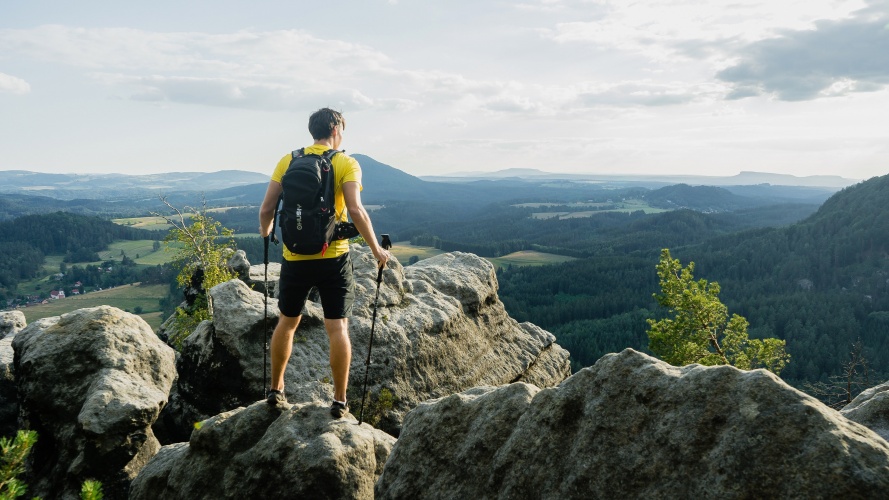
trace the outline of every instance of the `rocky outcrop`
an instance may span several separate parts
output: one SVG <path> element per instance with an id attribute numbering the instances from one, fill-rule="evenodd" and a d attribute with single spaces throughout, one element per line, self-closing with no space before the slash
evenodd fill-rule
<path id="1" fill-rule="evenodd" d="M 375 491 L 380 498 L 883 498 L 889 486 L 889 444 L 867 428 L 852 422 L 764 370 L 742 371 L 731 367 L 673 366 L 629 349 L 605 356 L 592 367 L 581 370 L 555 388 L 543 389 L 520 383 L 498 388 L 477 388 L 418 406 L 405 417 L 402 433 L 391 454 Z"/>
<path id="2" fill-rule="evenodd" d="M 164 446 L 133 482 L 130 493 L 130 500 L 178 499 L 263 498 L 372 499 L 374 485 L 396 439 L 366 424 L 359 425 L 351 415 L 337 420 L 332 419 L 326 406 L 311 404 L 272 408 L 263 401 L 246 408 L 241 408 L 218 415 L 200 423 L 188 442 Z"/>
<path id="3" fill-rule="evenodd" d="M 526 380 L 541 386 L 554 386 L 570 374 L 568 352 L 557 345 L 553 335 L 531 324 L 520 324 L 509 317 L 497 295 L 497 282 L 492 264 L 472 254 L 450 253 L 425 260 L 404 269 L 395 261 L 383 273 L 369 376 L 369 420 L 396 436 L 405 412 L 425 400 L 459 392 L 478 385 L 497 385 Z M 271 333 L 277 321 L 277 300 L 269 298 L 267 327 L 262 294 L 251 289 L 240 280 L 233 280 L 210 289 L 214 307 L 214 322 L 202 324 L 183 345 L 178 364 L 179 379 L 175 398 L 171 398 L 169 418 L 185 431 L 192 423 L 263 397 L 263 349 L 266 332 Z M 308 302 L 294 340 L 293 352 L 285 374 L 286 392 L 289 402 L 329 402 L 332 390 L 328 357 L 328 341 L 319 304 Z M 351 247 L 356 281 L 356 300 L 350 324 L 353 351 L 350 394 L 352 412 L 358 414 L 371 330 L 377 271 L 373 257 L 367 248 Z"/>
<path id="4" fill-rule="evenodd" d="M 236 274 L 238 278 L 245 281 L 249 279 L 250 265 L 246 255 L 246 252 L 242 250 L 238 250 L 233 252 L 227 263 L 228 267 Z"/>
<path id="5" fill-rule="evenodd" d="M 34 322 L 16 335 L 14 340 L 16 380 L 21 401 L 23 426 L 38 431 L 38 440 L 29 458 L 28 494 L 51 498 L 78 498 L 82 482 L 87 479 L 100 480 L 107 499 L 125 498 L 129 483 L 160 447 L 149 428 L 165 404 L 175 374 L 173 350 L 161 342 L 146 323 L 139 317 L 108 306 L 100 306 Z"/>
<path id="6" fill-rule="evenodd" d="M 13 362 L 14 358 L 14 352 L 12 347 L 12 343 L 15 337 L 15 332 L 0 339 L 0 436 L 5 437 L 11 436 L 15 434 L 18 428 L 17 422 L 19 410 L 17 391 L 15 385 L 14 366 Z"/>
<path id="7" fill-rule="evenodd" d="M 15 383 L 14 368 L 13 362 L 14 354 L 12 343 L 17 333 L 26 326 L 26 319 L 22 311 L 5 311 L 0 313 L 0 437 L 14 435 L 18 428 L 17 419 L 19 410 L 18 399 Z"/>
<path id="8" fill-rule="evenodd" d="M 269 252 L 274 252 L 274 256 L 270 256 L 270 262 L 267 269 L 264 264 L 255 265 L 251 265 L 246 256 L 246 252 L 239 250 L 235 252 L 228 262 L 228 266 L 234 271 L 238 278 L 245 282 L 252 290 L 262 293 L 264 293 L 266 282 L 269 287 L 269 293 L 271 297 L 277 297 L 277 286 L 281 268 L 280 259 L 280 247 L 272 247 Z"/>
<path id="9" fill-rule="evenodd" d="M 4 338 L 9 335 L 14 334 L 22 329 L 26 326 L 26 316 L 20 311 L 5 311 L 0 313 L 0 339 Z"/>
<path id="10" fill-rule="evenodd" d="M 864 390 L 846 406 L 841 410 L 841 414 L 848 419 L 861 424 L 869 428 L 885 439 L 889 441 L 889 382 Z"/>

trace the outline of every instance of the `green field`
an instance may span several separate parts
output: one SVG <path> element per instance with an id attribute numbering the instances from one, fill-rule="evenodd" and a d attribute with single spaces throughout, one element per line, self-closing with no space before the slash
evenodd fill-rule
<path id="1" fill-rule="evenodd" d="M 551 212 L 535 212 L 530 216 L 535 219 L 548 219 L 557 218 L 561 219 L 590 217 L 596 214 L 611 212 L 620 212 L 627 213 L 641 211 L 647 214 L 667 212 L 669 210 L 652 207 L 644 201 L 639 199 L 631 199 L 612 203 L 573 203 L 569 204 L 559 203 L 529 203 L 514 205 L 518 207 L 535 208 L 541 208 L 557 206 L 562 207 L 576 208 L 579 210 Z M 587 210 L 596 207 L 600 208 L 596 210 Z"/>
<path id="2" fill-rule="evenodd" d="M 416 256 L 421 260 L 441 254 L 446 252 L 431 247 L 423 246 L 413 246 L 407 241 L 395 242 L 390 250 L 390 251 L 402 265 L 407 265 L 412 256 Z"/>
<path id="3" fill-rule="evenodd" d="M 516 266 L 537 266 L 562 263 L 577 259 L 571 257 L 528 250 L 511 253 L 503 257 L 491 258 L 486 259 L 490 261 L 498 268 L 506 267 L 510 264 Z"/>
<path id="4" fill-rule="evenodd" d="M 498 268 L 505 267 L 509 265 L 520 266 L 536 266 L 561 263 L 576 259 L 570 257 L 528 250 L 515 252 L 502 257 L 492 258 L 486 258 Z M 406 241 L 394 243 L 390 251 L 398 260 L 403 265 L 408 265 L 411 256 L 418 256 L 420 260 L 435 256 L 446 252 L 432 247 L 424 246 L 415 246 Z"/>
<path id="5" fill-rule="evenodd" d="M 83 267 L 90 265 L 98 265 L 105 261 L 113 261 L 118 262 L 122 261 L 121 250 L 139 265 L 153 266 L 169 262 L 173 259 L 174 253 L 163 249 L 167 246 L 162 241 L 160 250 L 153 251 L 154 240 L 140 240 L 126 241 L 120 240 L 111 244 L 108 249 L 98 252 L 100 260 L 91 262 L 83 262 L 65 263 L 69 268 L 75 265 Z M 27 295 L 35 295 L 41 292 L 47 292 L 58 287 L 58 282 L 54 280 L 52 276 L 60 272 L 60 265 L 63 261 L 64 255 L 46 255 L 43 269 L 46 275 L 35 279 L 19 282 L 18 287 L 18 292 Z"/>
<path id="6" fill-rule="evenodd" d="M 55 274 L 60 272 L 60 264 L 62 263 L 64 256 L 60 255 L 47 255 L 44 260 L 43 269 L 46 273 Z"/>
<path id="7" fill-rule="evenodd" d="M 143 286 L 136 284 L 134 285 L 125 285 L 110 289 L 88 293 L 83 295 L 67 297 L 42 305 L 32 306 L 21 309 L 29 323 L 42 318 L 61 315 L 78 309 L 108 305 L 133 312 L 137 306 L 142 307 L 143 313 L 139 315 L 156 331 L 163 321 L 158 300 L 167 294 L 167 285 L 149 285 Z"/>
<path id="8" fill-rule="evenodd" d="M 152 230 L 166 230 L 171 228 L 172 226 L 165 221 L 162 217 L 156 216 L 147 216 L 145 217 L 124 218 L 118 219 L 113 219 L 112 222 L 124 226 Z"/>

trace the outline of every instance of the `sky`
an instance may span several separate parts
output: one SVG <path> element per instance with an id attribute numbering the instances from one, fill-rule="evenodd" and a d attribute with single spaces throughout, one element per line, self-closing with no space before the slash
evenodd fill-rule
<path id="1" fill-rule="evenodd" d="M 889 0 L 449 0 L 217 1 L 0 0 L 0 168 L 62 173 L 150 173 L 239 169 L 269 174 L 284 153 L 312 143 L 307 130 L 308 115 L 324 106 L 343 111 L 347 124 L 342 147 L 349 153 L 361 153 L 416 176 L 530 167 L 553 172 L 614 174 L 729 175 L 751 171 L 864 179 L 889 173 Z"/>

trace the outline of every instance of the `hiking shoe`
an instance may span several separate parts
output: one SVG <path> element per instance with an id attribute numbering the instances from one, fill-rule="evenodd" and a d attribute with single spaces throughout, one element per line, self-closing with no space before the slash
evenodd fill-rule
<path id="1" fill-rule="evenodd" d="M 345 403 L 334 401 L 331 406 L 330 411 L 331 414 L 334 418 L 339 419 L 348 412 L 348 405 Z"/>
<path id="2" fill-rule="evenodd" d="M 282 404 L 286 404 L 287 402 L 284 392 L 280 390 L 270 390 L 268 393 L 267 403 L 272 406 L 276 406 Z"/>

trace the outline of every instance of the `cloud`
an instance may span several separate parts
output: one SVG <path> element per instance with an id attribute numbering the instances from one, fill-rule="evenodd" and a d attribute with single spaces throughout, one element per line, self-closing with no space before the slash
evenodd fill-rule
<path id="1" fill-rule="evenodd" d="M 818 20 L 839 20 L 848 18 L 852 12 L 861 7 L 861 0 L 750 0 L 745 2 L 709 0 L 642 0 L 636 2 L 604 1 L 595 6 L 584 6 L 573 11 L 572 21 L 555 23 L 552 27 L 539 30 L 540 36 L 561 44 L 583 44 L 601 51 L 619 51 L 638 54 L 655 61 L 670 61 L 680 58 L 706 59 L 714 55 L 711 50 L 701 50 L 697 47 L 718 48 L 740 42 L 749 43 L 773 37 L 781 30 L 810 30 Z M 564 7 L 578 2 L 555 2 L 556 7 Z M 542 7 L 553 6 L 548 2 L 536 5 Z"/>
<path id="2" fill-rule="evenodd" d="M 716 77 L 731 84 L 734 89 L 726 96 L 729 100 L 764 94 L 772 95 L 784 101 L 798 101 L 845 95 L 855 92 L 869 92 L 885 88 L 889 82 L 889 31 L 886 27 L 889 2 L 881 1 L 873 3 L 853 18 L 847 20 L 818 22 L 813 30 L 783 32 L 780 37 L 755 42 L 744 47 L 737 52 L 738 62 L 718 72 Z M 880 4 L 884 9 L 875 9 Z"/>
<path id="3" fill-rule="evenodd" d="M 286 109 L 308 103 L 322 102 L 359 109 L 377 106 L 387 109 L 409 109 L 416 106 L 416 102 L 397 96 L 381 95 L 371 98 L 357 86 L 363 75 L 371 74 L 378 79 L 392 79 L 394 74 L 389 59 L 383 54 L 363 45 L 334 40 L 321 39 L 296 30 L 265 32 L 240 32 L 228 34 L 182 33 L 161 33 L 122 28 L 104 29 L 87 29 L 50 25 L 27 30 L 0 30 L 0 52 L 22 55 L 33 59 L 83 68 L 97 81 L 137 100 L 177 102 L 230 107 L 249 107 L 261 109 Z"/>
<path id="4" fill-rule="evenodd" d="M 577 106 L 586 107 L 656 107 L 684 104 L 705 99 L 712 99 L 723 94 L 722 88 L 716 85 L 694 84 L 689 84 L 682 82 L 660 83 L 649 81 L 628 81 L 609 85 L 600 85 L 578 92 L 576 102 Z"/>
<path id="5" fill-rule="evenodd" d="M 0 30 L 0 52 L 83 69 L 90 78 L 110 89 L 114 96 L 149 102 L 164 102 L 264 110 L 297 111 L 315 107 L 319 102 L 349 110 L 378 110 L 407 112 L 423 108 L 430 112 L 441 110 L 458 113 L 482 111 L 492 114 L 532 116 L 549 116 L 579 113 L 592 108 L 662 106 L 687 103 L 708 97 L 712 90 L 680 82 L 657 84 L 645 81 L 619 81 L 614 83 L 566 79 L 529 83 L 520 79 L 503 80 L 486 73 L 480 79 L 452 71 L 406 68 L 381 51 L 365 45 L 317 37 L 299 30 L 251 31 L 217 34 L 186 32 L 163 33 L 123 28 L 89 29 L 51 25 L 25 30 Z M 582 8 L 583 3 L 552 0 L 542 5 Z"/>
<path id="6" fill-rule="evenodd" d="M 29 84 L 24 80 L 4 73 L 0 73 L 0 92 L 3 92 L 22 95 L 29 93 L 31 89 Z"/>

